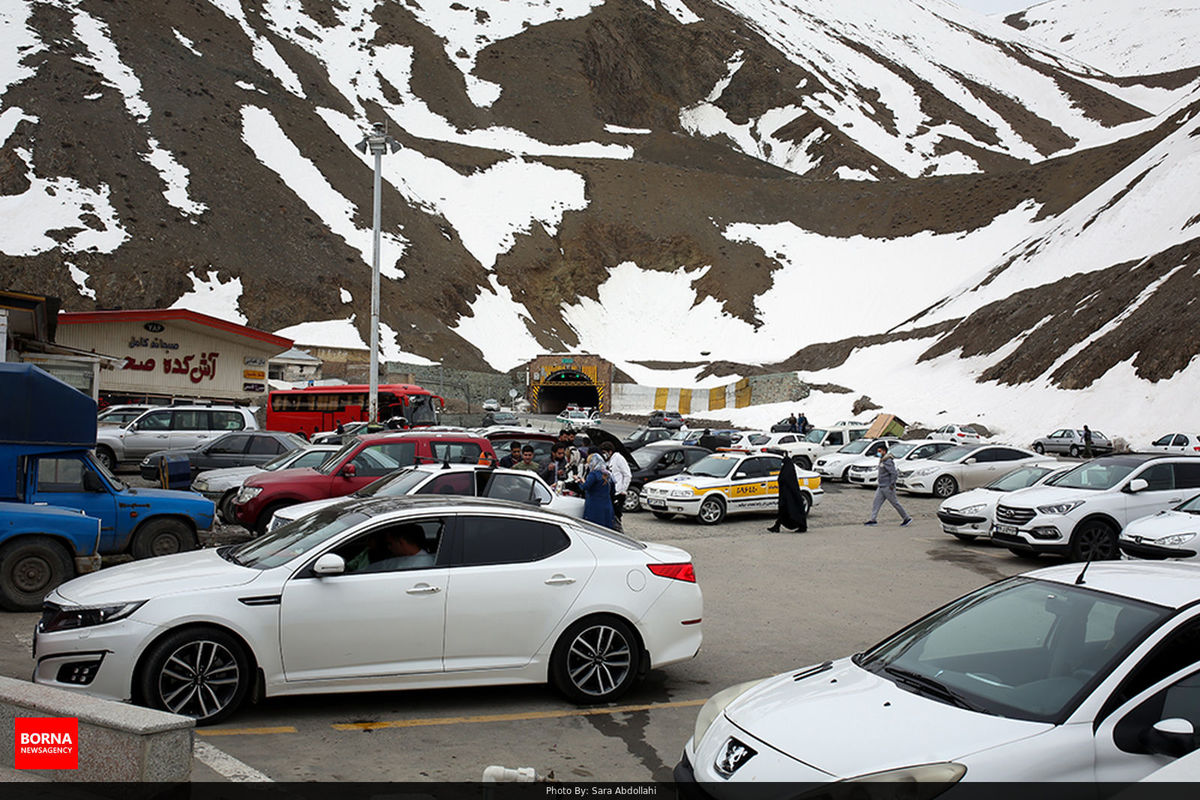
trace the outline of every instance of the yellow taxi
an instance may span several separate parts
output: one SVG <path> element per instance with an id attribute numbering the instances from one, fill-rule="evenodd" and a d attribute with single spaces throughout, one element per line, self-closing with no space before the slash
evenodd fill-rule
<path id="1" fill-rule="evenodd" d="M 677 475 L 646 483 L 641 496 L 641 506 L 664 520 L 678 514 L 695 517 L 703 524 L 718 524 L 729 514 L 776 511 L 778 499 L 778 476 L 782 462 L 781 456 L 763 453 L 718 452 L 701 459 Z M 798 482 L 808 510 L 819 503 L 823 493 L 820 476 L 814 472 L 797 469 Z"/>

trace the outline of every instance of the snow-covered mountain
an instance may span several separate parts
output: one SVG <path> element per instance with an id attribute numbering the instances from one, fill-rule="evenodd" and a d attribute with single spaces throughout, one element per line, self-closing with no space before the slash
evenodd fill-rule
<path id="1" fill-rule="evenodd" d="M 188 306 L 314 343 L 365 342 L 371 258 L 371 161 L 353 149 L 370 122 L 384 121 L 400 146 L 384 166 L 383 315 L 384 357 L 506 370 L 539 352 L 584 349 L 607 356 L 640 381 L 705 384 L 776 364 L 866 393 L 911 419 L 928 412 L 931 364 L 957 390 L 944 392 L 948 414 L 995 410 L 1018 390 L 1071 399 L 1124 368 L 1151 389 L 1179 379 L 1197 389 L 1189 299 L 1197 295 L 1198 160 L 1195 128 L 1200 72 L 1116 76 L 1046 38 L 939 0 L 559 0 L 337 0 L 171 0 L 150 4 L 76 0 L 20 0 L 0 9 L 0 283 L 60 295 L 66 308 Z M 1113 7 L 1125 30 L 1138 30 L 1146 11 Z M 884 351 L 893 369 L 857 369 Z M 1046 3 L 1063 7 L 1064 25 L 1086 4 Z"/>

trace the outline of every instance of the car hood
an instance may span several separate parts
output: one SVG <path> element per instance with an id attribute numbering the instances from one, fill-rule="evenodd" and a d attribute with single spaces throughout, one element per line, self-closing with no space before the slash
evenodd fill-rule
<path id="1" fill-rule="evenodd" d="M 730 482 L 731 478 L 718 478 L 679 473 L 675 475 L 650 482 L 647 486 L 665 487 L 669 488 L 675 485 L 683 485 L 695 488 L 703 488 L 726 485 Z"/>
<path id="2" fill-rule="evenodd" d="M 1122 532 L 1122 538 L 1130 538 L 1136 536 L 1152 539 L 1156 539 L 1165 536 L 1188 532 L 1200 532 L 1200 515 L 1177 511 L 1167 510 L 1131 521 Z"/>
<path id="3" fill-rule="evenodd" d="M 850 777 L 883 770 L 936 762 L 957 760 L 974 753 L 1045 732 L 1053 727 L 1048 723 L 1024 721 L 969 711 L 918 695 L 855 665 L 848 659 L 840 659 L 831 668 L 798 681 L 789 673 L 766 681 L 735 700 L 724 712 L 731 722 L 785 754 L 838 777 Z"/>
<path id="4" fill-rule="evenodd" d="M 289 522 L 337 503 L 346 502 L 356 499 L 353 495 L 327 498 L 286 506 L 275 512 L 276 517 Z"/>
<path id="5" fill-rule="evenodd" d="M 943 502 L 941 506 L 941 510 L 958 510 L 980 504 L 993 505 L 1001 498 L 1009 493 L 983 488 L 976 488 L 957 494 Z"/>
<path id="6" fill-rule="evenodd" d="M 163 502 L 184 503 L 196 504 L 198 508 L 207 507 L 210 513 L 213 511 L 213 502 L 191 491 L 148 488 L 127 488 L 118 494 L 118 505 L 140 504 L 157 501 Z"/>
<path id="7" fill-rule="evenodd" d="M 309 467 L 287 469 L 271 471 L 263 471 L 252 476 L 246 481 L 247 485 L 266 486 L 291 483 L 295 481 L 306 481 L 318 476 L 324 477 L 315 468 Z"/>
<path id="8" fill-rule="evenodd" d="M 1029 487 L 1005 494 L 1001 501 L 1004 505 L 1027 508 L 1069 502 L 1075 500 L 1085 500 L 1106 494 L 1105 490 L 1090 490 L 1059 487 L 1036 487 Z"/>
<path id="9" fill-rule="evenodd" d="M 231 467 L 209 470 L 200 473 L 196 476 L 196 480 L 202 480 L 208 482 L 210 486 L 216 484 L 232 486 L 241 484 L 244 479 L 252 475 L 265 471 L 261 467 L 253 466 L 243 466 L 241 467 Z"/>
<path id="10" fill-rule="evenodd" d="M 245 584 L 261 575 L 262 571 L 236 565 L 223 559 L 216 550 L 212 548 L 157 557 L 110 567 L 72 580 L 59 586 L 49 599 L 54 600 L 55 594 L 69 602 L 87 606 L 149 599 L 156 596 Z"/>

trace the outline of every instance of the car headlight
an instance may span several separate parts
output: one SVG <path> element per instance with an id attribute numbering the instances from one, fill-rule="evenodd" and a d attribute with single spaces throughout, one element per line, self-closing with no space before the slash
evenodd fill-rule
<path id="1" fill-rule="evenodd" d="M 694 496 L 694 491 L 690 489 L 674 489 L 669 492 L 669 497 L 673 498 L 682 499 L 690 498 Z"/>
<path id="2" fill-rule="evenodd" d="M 131 615 L 146 602 L 145 600 L 115 604 L 107 606 L 60 608 L 51 616 L 39 622 L 39 631 L 45 633 L 96 626 L 125 618 Z"/>
<path id="3" fill-rule="evenodd" d="M 151 462 L 150 456 L 146 456 L 140 463 L 140 466 L 149 466 Z"/>
<path id="4" fill-rule="evenodd" d="M 975 504 L 959 509 L 959 513 L 966 515 L 979 513 L 986 509 L 987 504 Z"/>
<path id="5" fill-rule="evenodd" d="M 743 694 L 768 679 L 759 679 L 733 685 L 712 696 L 702 707 L 698 715 L 693 732 L 693 745 L 697 747 L 707 731 L 720 715 L 731 703 Z"/>
<path id="6" fill-rule="evenodd" d="M 913 474 L 918 476 L 927 475 L 937 472 L 939 468 L 933 467 L 927 467 L 915 471 Z"/>
<path id="7" fill-rule="evenodd" d="M 259 495 L 263 491 L 263 487 L 251 486 L 243 486 L 239 491 L 235 502 L 238 504 L 245 504 Z"/>
<path id="8" fill-rule="evenodd" d="M 1082 505 L 1084 501 L 1080 500 L 1077 501 L 1067 502 L 1037 507 L 1037 511 L 1041 514 L 1048 515 L 1062 515 L 1066 514 Z"/>
<path id="9" fill-rule="evenodd" d="M 208 485 L 207 481 L 203 480 L 197 480 L 193 482 L 192 487 L 196 491 L 203 492 L 208 490 Z"/>
<path id="10" fill-rule="evenodd" d="M 1187 532 L 1178 534 L 1170 535 L 1158 540 L 1157 544 L 1166 547 L 1174 547 L 1182 545 L 1190 541 L 1196 537 L 1196 532 Z"/>
<path id="11" fill-rule="evenodd" d="M 938 784 L 942 786 L 932 786 L 927 790 L 914 792 L 911 796 L 920 800 L 927 800 L 938 795 L 962 779 L 967 770 L 965 765 L 955 762 L 937 762 L 866 774 L 843 780 L 837 783 L 860 783 L 867 782 L 890 783 L 919 783 Z"/>

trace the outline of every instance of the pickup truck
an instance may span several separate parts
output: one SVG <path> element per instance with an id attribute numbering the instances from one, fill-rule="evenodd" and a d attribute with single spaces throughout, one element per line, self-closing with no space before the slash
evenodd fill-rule
<path id="1" fill-rule="evenodd" d="M 100 521 L 73 509 L 0 501 L 0 607 L 10 611 L 35 611 L 40 609 L 43 597 L 60 584 L 78 575 L 99 570 L 101 557 L 97 551 L 100 539 Z"/>
<path id="2" fill-rule="evenodd" d="M 211 528 L 215 511 L 213 502 L 190 492 L 129 488 L 98 461 L 91 449 L 96 445 L 95 401 L 31 364 L 0 364 L 0 378 L 6 390 L 0 395 L 0 501 L 35 506 L 51 506 L 72 509 L 100 521 L 99 554 L 129 553 L 140 559 L 197 548 L 197 531 Z"/>

